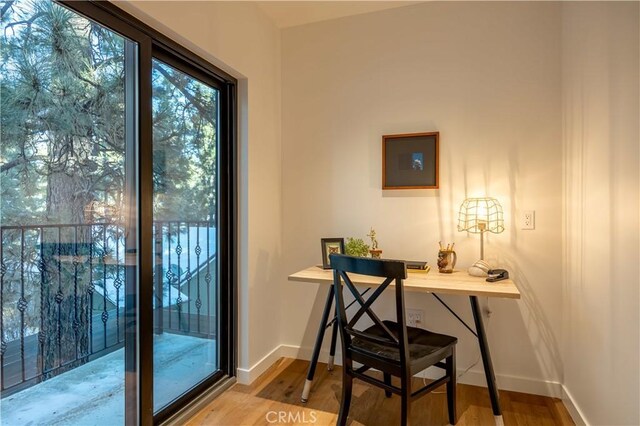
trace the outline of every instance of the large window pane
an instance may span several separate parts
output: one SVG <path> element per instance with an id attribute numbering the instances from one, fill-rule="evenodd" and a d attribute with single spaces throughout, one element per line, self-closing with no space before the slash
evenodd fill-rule
<path id="1" fill-rule="evenodd" d="M 52 2 L 19 0 L 0 2 L 2 14 L 1 55 L 0 236 L 0 306 L 2 422 L 8 424 L 122 424 L 125 416 L 125 351 L 133 351 L 131 345 L 125 346 L 125 327 L 135 325 L 130 316 L 125 324 L 125 293 L 135 292 L 136 242 L 132 235 L 135 209 L 130 208 L 135 197 L 135 133 L 126 123 L 135 123 L 135 44 L 102 26 Z"/>
<path id="2" fill-rule="evenodd" d="M 218 370 L 218 277 L 216 212 L 217 208 L 217 159 L 219 91 L 163 62 L 153 60 L 153 153 L 155 262 L 154 283 L 154 404 L 156 412 Z"/>

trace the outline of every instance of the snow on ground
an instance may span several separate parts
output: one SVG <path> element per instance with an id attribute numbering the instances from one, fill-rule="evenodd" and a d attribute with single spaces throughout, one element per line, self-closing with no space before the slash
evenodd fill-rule
<path id="1" fill-rule="evenodd" d="M 193 226 L 187 227 L 183 224 L 178 233 L 178 228 L 175 223 L 172 227 L 172 239 L 170 243 L 167 233 L 167 229 L 163 227 L 162 249 L 163 275 L 168 269 L 172 264 L 174 273 L 180 273 L 180 285 L 184 284 L 188 271 L 195 275 L 199 269 L 205 267 L 211 258 L 215 257 L 217 250 L 216 228 L 204 226 Z M 124 308 L 125 302 L 125 293 L 124 288 L 116 289 L 114 277 L 107 277 L 101 285 L 105 287 L 107 292 L 107 297 L 113 304 L 117 299 L 119 308 Z M 180 291 L 176 286 L 172 285 L 171 297 L 168 291 L 167 283 L 165 281 L 165 290 L 163 296 L 163 306 L 175 306 L 179 295 L 183 303 L 189 300 L 188 296 Z M 117 258 L 112 261 L 121 265 L 125 264 L 124 239 L 118 245 Z M 98 285 L 95 290 L 103 296 L 103 289 Z M 179 244 L 181 250 L 176 250 Z M 124 280 L 124 275 L 119 278 Z M 167 279 L 163 276 L 163 281 Z"/>
<path id="2" fill-rule="evenodd" d="M 70 426 L 112 426 L 124 424 L 124 349 L 120 349 L 103 357 L 10 396 L 0 400 L 0 424 L 10 426 L 61 425 Z M 154 335 L 154 408 L 157 410 L 170 402 L 217 369 L 217 345 L 215 340 L 211 340 L 187 336 L 164 333 L 160 335 Z"/>

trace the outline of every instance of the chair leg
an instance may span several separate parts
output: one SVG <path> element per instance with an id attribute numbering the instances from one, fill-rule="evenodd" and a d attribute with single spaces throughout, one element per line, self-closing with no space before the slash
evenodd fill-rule
<path id="1" fill-rule="evenodd" d="M 385 384 L 390 385 L 391 385 L 391 374 L 387 373 L 383 373 L 384 379 Z M 387 390 L 385 390 L 385 395 L 388 399 L 389 398 L 392 396 L 392 392 Z"/>
<path id="2" fill-rule="evenodd" d="M 348 368 L 345 364 L 343 367 L 342 394 L 340 409 L 338 418 L 337 425 L 342 426 L 346 426 L 351 401 L 352 391 L 352 387 L 353 377 L 346 373 Z"/>
<path id="3" fill-rule="evenodd" d="M 455 351 L 455 346 L 452 349 L 452 354 L 446 358 L 446 372 L 450 380 L 446 383 L 447 400 L 449 421 L 451 425 L 455 425 L 457 422 L 456 395 L 457 374 L 456 370 Z"/>
<path id="4" fill-rule="evenodd" d="M 408 377 L 404 379 L 401 385 L 402 389 L 401 396 L 401 426 L 410 426 L 411 398 L 411 376 Z"/>
<path id="5" fill-rule="evenodd" d="M 404 390 L 401 397 L 401 426 L 410 426 L 410 416 L 411 400 L 410 395 L 407 395 Z"/>

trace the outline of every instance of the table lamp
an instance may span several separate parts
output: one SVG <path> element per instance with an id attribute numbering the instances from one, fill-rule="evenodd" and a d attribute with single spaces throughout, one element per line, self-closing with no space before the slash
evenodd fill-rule
<path id="1" fill-rule="evenodd" d="M 460 232 L 465 231 L 473 233 L 480 233 L 481 237 L 480 254 L 480 259 L 484 260 L 484 232 L 500 233 L 504 231 L 503 209 L 497 199 L 489 197 L 482 198 L 469 198 L 465 199 L 460 208 L 457 228 Z"/>

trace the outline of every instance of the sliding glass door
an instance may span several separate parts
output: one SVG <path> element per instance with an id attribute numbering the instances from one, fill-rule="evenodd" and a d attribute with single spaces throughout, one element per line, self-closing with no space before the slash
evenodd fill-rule
<path id="1" fill-rule="evenodd" d="M 149 424 L 165 420 L 201 392 L 235 373 L 235 177 L 234 100 L 235 80 L 197 56 L 107 2 L 32 0 L 0 1 L 0 73 L 0 375 L 2 423 L 14 424 Z"/>
<path id="2" fill-rule="evenodd" d="M 155 261 L 154 276 L 154 411 L 159 410 L 219 370 L 218 359 L 218 278 L 217 207 L 219 111 L 220 90 L 188 73 L 189 69 L 180 70 L 155 57 L 152 64 L 153 114 L 153 179 L 154 257 Z"/>
<path id="3" fill-rule="evenodd" d="M 138 133 L 134 124 L 137 120 L 138 43 L 65 7 L 48 1 L 20 0 L 2 3 L 1 75 L 0 216 L 0 306 L 0 364 L 2 396 L 0 403 L 3 424 L 75 423 L 80 424 L 117 424 L 125 421 L 125 359 L 135 351 L 135 340 L 126 338 L 136 324 L 125 320 L 136 316 L 136 305 L 128 303 L 127 294 L 135 294 L 137 286 L 137 230 L 136 199 Z"/>

